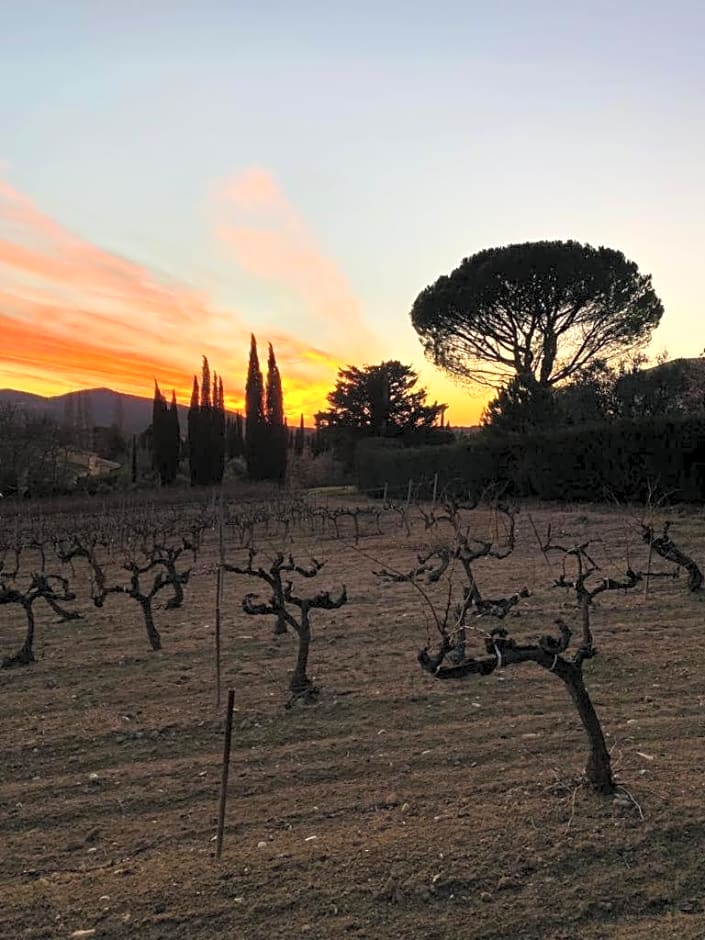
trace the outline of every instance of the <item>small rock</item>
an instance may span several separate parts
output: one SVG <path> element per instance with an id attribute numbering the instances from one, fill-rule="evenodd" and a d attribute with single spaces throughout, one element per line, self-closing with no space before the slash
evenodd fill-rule
<path id="1" fill-rule="evenodd" d="M 165 912 L 167 908 L 167 904 L 163 901 L 159 901 L 154 904 L 153 909 L 155 913 L 160 914 Z"/>
<path id="2" fill-rule="evenodd" d="M 406 802 L 402 804 L 401 808 L 401 812 L 403 813 L 407 813 L 410 809 L 410 803 Z"/>
<path id="3" fill-rule="evenodd" d="M 259 849 L 266 848 L 268 844 L 266 841 L 262 840 L 257 843 L 257 848 Z"/>
<path id="4" fill-rule="evenodd" d="M 492 901 L 493 897 L 491 893 L 487 891 L 483 891 L 480 895 L 481 901 L 488 903 Z"/>

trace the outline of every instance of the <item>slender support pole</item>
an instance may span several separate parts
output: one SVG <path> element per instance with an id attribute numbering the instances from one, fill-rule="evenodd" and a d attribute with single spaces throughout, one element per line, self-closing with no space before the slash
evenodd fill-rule
<path id="1" fill-rule="evenodd" d="M 225 556 L 224 539 L 224 491 L 221 485 L 218 513 L 219 562 L 217 571 L 216 590 L 215 633 L 215 660 L 216 682 L 216 706 L 220 708 L 221 696 L 221 610 L 223 591 L 223 569 Z"/>
<path id="2" fill-rule="evenodd" d="M 220 858 L 222 851 L 224 831 L 228 778 L 231 748 L 234 699 L 234 689 L 229 689 L 225 729 L 222 775 L 216 844 L 216 859 Z"/>
<path id="3" fill-rule="evenodd" d="M 219 709 L 221 700 L 221 612 L 222 580 L 223 570 L 219 564 L 217 571 L 216 588 L 215 629 L 215 662 L 216 684 L 216 705 Z"/>
<path id="4" fill-rule="evenodd" d="M 434 476 L 432 503 L 434 505 L 435 505 L 437 497 L 438 477 L 438 473 L 435 473 Z"/>
<path id="5" fill-rule="evenodd" d="M 410 504 L 412 492 L 413 481 L 410 477 L 408 484 L 407 497 L 406 504 L 407 510 Z"/>

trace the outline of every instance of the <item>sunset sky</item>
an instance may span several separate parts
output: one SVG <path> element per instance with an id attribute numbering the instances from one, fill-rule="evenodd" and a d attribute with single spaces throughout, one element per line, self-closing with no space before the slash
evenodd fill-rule
<path id="1" fill-rule="evenodd" d="M 698 355 L 705 346 L 702 274 L 705 244 L 705 4 L 698 2 L 531 0 L 343 3 L 216 0 L 3 0 L 0 17 L 0 386 L 51 394 L 97 385 L 150 396 L 154 378 L 185 402 L 202 353 L 224 378 L 228 405 L 242 407 L 250 331 L 256 334 L 263 360 L 272 341 L 283 374 L 287 412 L 293 420 L 322 408 L 340 365 L 373 363 L 392 358 L 414 365 L 433 399 L 449 402 L 452 425 L 476 424 L 487 391 L 453 384 L 425 361 L 408 313 L 419 290 L 481 248 L 528 240 L 566 238 L 618 248 L 650 274 L 667 311 L 650 347 L 654 354 L 666 348 L 671 357 Z"/>

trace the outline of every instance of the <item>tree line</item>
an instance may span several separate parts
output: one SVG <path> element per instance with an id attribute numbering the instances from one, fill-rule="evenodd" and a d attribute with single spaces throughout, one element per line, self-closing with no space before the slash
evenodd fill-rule
<path id="1" fill-rule="evenodd" d="M 181 459 L 187 456 L 191 485 L 208 485 L 221 483 L 227 458 L 245 457 L 248 476 L 252 479 L 283 482 L 286 475 L 289 434 L 284 411 L 282 382 L 273 347 L 269 344 L 266 385 L 259 364 L 256 338 L 252 334 L 245 395 L 246 401 L 245 415 L 226 416 L 225 395 L 222 375 L 212 374 L 207 357 L 203 357 L 200 379 L 194 374 L 191 398 L 187 418 L 187 435 L 185 445 L 182 438 L 175 393 L 169 406 L 155 379 L 151 435 L 153 469 L 162 485 L 172 484 L 177 476 Z M 296 439 L 297 447 L 303 443 L 303 417 Z"/>

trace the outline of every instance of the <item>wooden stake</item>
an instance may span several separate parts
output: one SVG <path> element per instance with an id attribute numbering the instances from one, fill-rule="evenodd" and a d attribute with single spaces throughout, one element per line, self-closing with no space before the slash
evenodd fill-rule
<path id="1" fill-rule="evenodd" d="M 387 501 L 388 491 L 388 482 L 385 482 L 384 487 L 383 500 L 383 502 L 386 506 Z"/>
<path id="2" fill-rule="evenodd" d="M 215 627 L 215 662 L 216 684 L 216 705 L 219 709 L 221 698 L 221 615 L 222 577 L 223 571 L 219 564 L 217 569 L 216 590 Z"/>
<path id="3" fill-rule="evenodd" d="M 407 509 L 409 505 L 411 500 L 413 480 L 410 477 L 408 484 L 407 497 L 406 503 Z"/>
<path id="4" fill-rule="evenodd" d="M 218 515 L 219 561 L 217 572 L 216 587 L 215 632 L 215 660 L 216 682 L 216 706 L 220 708 L 221 696 L 221 609 L 223 593 L 223 569 L 225 556 L 224 541 L 224 491 L 221 485 Z"/>
<path id="5" fill-rule="evenodd" d="M 224 745 L 222 773 L 216 845 L 216 859 L 220 859 L 222 851 L 224 830 L 229 768 L 231 748 L 234 701 L 234 690 L 230 689 L 228 695 L 228 702 L 227 706 Z"/>
<path id="6" fill-rule="evenodd" d="M 432 503 L 434 506 L 437 498 L 438 476 L 438 473 L 435 473 L 434 478 L 433 488 Z"/>

